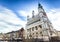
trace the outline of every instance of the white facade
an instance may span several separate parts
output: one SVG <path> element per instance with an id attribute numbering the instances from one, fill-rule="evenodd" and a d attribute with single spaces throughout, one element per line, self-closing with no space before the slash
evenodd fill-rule
<path id="1" fill-rule="evenodd" d="M 42 6 L 40 5 L 42 4 L 38 4 L 38 14 L 34 16 L 31 17 L 33 18 L 29 18 L 28 16 L 27 21 L 26 27 L 27 31 L 27 38 L 47 38 L 51 36 L 52 36 L 53 33 L 51 33 L 55 31 L 54 30 L 51 23 L 48 18 Z M 34 13 L 31 14 L 34 15 Z"/>

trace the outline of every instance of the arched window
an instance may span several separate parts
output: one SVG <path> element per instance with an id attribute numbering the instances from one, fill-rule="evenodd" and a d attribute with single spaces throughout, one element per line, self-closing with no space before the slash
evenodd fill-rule
<path id="1" fill-rule="evenodd" d="M 36 30 L 38 30 L 37 26 L 35 26 Z"/>
<path id="2" fill-rule="evenodd" d="M 32 27 L 32 31 L 34 31 L 34 27 Z"/>
<path id="3" fill-rule="evenodd" d="M 40 28 L 43 28 L 41 27 L 43 26 L 39 25 Z"/>

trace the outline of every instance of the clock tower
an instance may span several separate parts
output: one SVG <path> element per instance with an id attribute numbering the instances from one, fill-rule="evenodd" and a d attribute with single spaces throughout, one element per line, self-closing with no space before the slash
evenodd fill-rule
<path id="1" fill-rule="evenodd" d="M 35 38 L 42 39 L 43 38 L 45 40 L 49 40 L 47 39 L 53 35 L 57 35 L 55 34 L 56 32 L 55 33 L 52 25 L 52 24 L 49 20 L 41 4 L 39 2 L 38 7 L 38 11 L 37 15 L 33 15 L 35 14 L 33 10 L 32 13 L 32 17 L 30 19 L 28 15 L 26 27 L 27 33 L 27 38 L 31 39 L 29 38 Z"/>

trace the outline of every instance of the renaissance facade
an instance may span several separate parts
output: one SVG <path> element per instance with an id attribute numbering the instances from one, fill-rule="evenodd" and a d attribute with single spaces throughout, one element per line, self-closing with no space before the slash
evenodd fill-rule
<path id="1" fill-rule="evenodd" d="M 27 17 L 27 22 L 26 26 L 27 34 L 27 38 L 30 38 L 28 39 L 33 38 L 38 38 L 39 39 L 44 38 L 48 39 L 49 37 L 56 36 L 57 35 L 55 30 L 53 28 L 52 24 L 48 18 L 45 11 L 44 10 L 40 3 L 38 5 L 38 11 L 37 15 L 34 15 L 34 11 L 32 11 L 32 17 L 30 19 L 28 15 Z"/>

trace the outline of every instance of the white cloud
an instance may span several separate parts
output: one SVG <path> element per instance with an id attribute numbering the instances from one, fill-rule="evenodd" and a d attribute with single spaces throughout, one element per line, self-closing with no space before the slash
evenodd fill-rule
<path id="1" fill-rule="evenodd" d="M 11 31 L 20 29 L 20 28 L 25 26 L 26 22 L 27 21 L 24 21 L 17 17 L 13 11 L 9 9 L 5 8 L 7 7 L 0 6 L 0 25 L 1 23 L 0 28 L 0 32 L 4 32 L 2 33 L 6 32 L 4 33 Z M 51 9 L 48 13 L 47 11 L 47 15 L 50 20 L 52 23 L 54 28 L 58 30 L 60 30 L 60 9 Z M 26 17 L 25 19 L 26 19 L 28 14 L 31 18 L 32 14 L 32 10 L 30 9 L 29 11 L 25 10 L 27 11 L 23 10 L 19 10 L 18 12 L 20 16 Z M 35 10 L 35 16 L 37 13 L 37 9 L 32 9 Z M 17 24 L 18 26 L 16 26 Z M 22 25 L 23 26 L 21 26 L 21 25 Z M 20 25 L 20 26 L 19 26 L 19 25 Z"/>
<path id="2" fill-rule="evenodd" d="M 34 14 L 35 16 L 38 12 L 38 11 L 35 6 L 34 8 L 32 8 L 28 10 L 19 10 L 17 11 L 21 17 L 22 16 L 23 16 L 27 18 L 27 15 L 29 15 L 29 17 L 32 17 L 32 12 L 34 9 Z"/>
<path id="3" fill-rule="evenodd" d="M 19 10 L 18 12 L 20 16 L 23 16 L 27 18 L 27 14 L 28 15 L 31 17 L 32 16 L 32 12 L 30 11 Z"/>
<path id="4" fill-rule="evenodd" d="M 27 12 L 23 10 L 19 10 L 18 13 L 22 15 L 20 16 L 27 16 L 29 14 L 25 13 Z"/>
<path id="5" fill-rule="evenodd" d="M 25 26 L 26 22 L 26 21 L 21 20 L 21 18 L 18 18 L 15 13 L 11 10 L 6 8 L 7 7 L 0 6 L 0 25 L 1 23 L 0 28 L 0 32 L 6 33 L 7 32 L 14 31 L 12 30 L 17 30 L 24 26 Z"/>
<path id="6" fill-rule="evenodd" d="M 56 9 L 52 9 L 47 13 L 48 17 L 52 23 L 54 28 L 55 28 L 55 29 L 60 31 L 60 8 Z"/>

